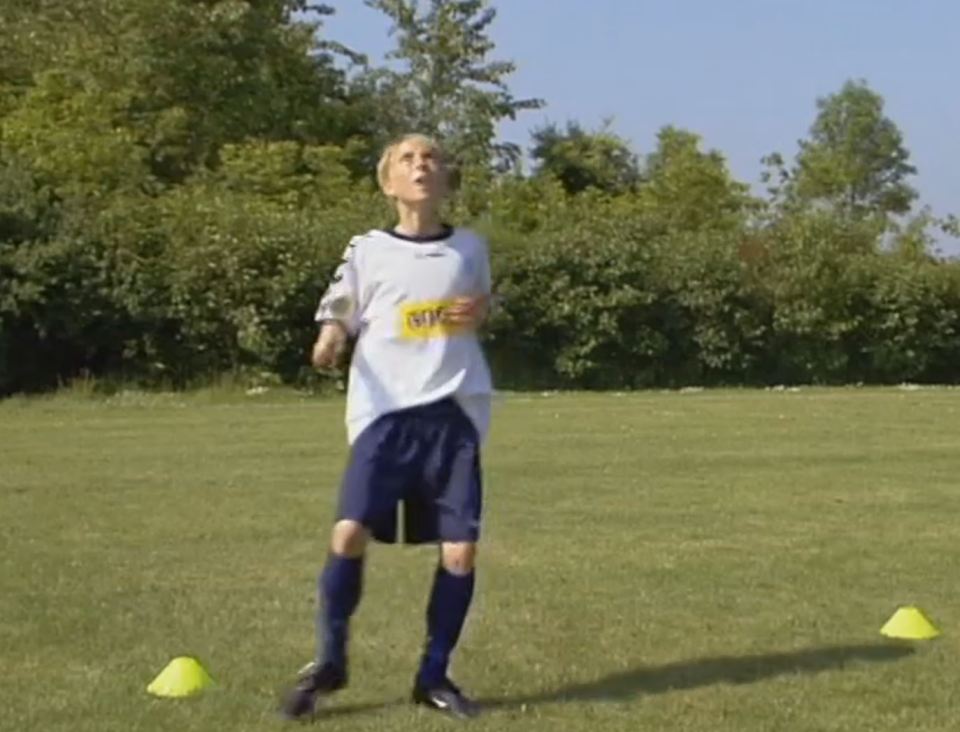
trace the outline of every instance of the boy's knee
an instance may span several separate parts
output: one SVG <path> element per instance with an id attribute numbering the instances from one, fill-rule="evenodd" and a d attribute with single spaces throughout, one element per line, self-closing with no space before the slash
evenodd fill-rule
<path id="1" fill-rule="evenodd" d="M 364 554 L 369 537 L 367 529 L 361 523 L 351 520 L 340 520 L 334 526 L 331 541 L 331 551 L 335 554 L 351 558 L 359 558 Z"/>
<path id="2" fill-rule="evenodd" d="M 452 574 L 461 576 L 466 575 L 474 570 L 477 551 L 476 543 L 464 542 L 455 543 L 442 543 L 441 548 L 441 564 L 446 571 Z"/>

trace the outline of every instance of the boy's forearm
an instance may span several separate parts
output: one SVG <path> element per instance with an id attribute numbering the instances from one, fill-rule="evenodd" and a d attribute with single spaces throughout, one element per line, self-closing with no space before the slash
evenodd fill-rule
<path id="1" fill-rule="evenodd" d="M 341 323 L 334 321 L 325 321 L 321 326 L 311 353 L 311 361 L 314 367 L 321 369 L 333 367 L 338 361 L 347 339 L 347 330 Z"/>
<path id="2" fill-rule="evenodd" d="M 322 323 L 319 330 L 317 338 L 317 343 L 335 342 L 342 343 L 346 341 L 348 336 L 346 327 L 341 322 L 334 320 L 327 320 Z"/>

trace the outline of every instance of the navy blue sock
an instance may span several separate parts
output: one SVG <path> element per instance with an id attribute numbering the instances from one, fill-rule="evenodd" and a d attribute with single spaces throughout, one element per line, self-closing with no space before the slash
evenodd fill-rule
<path id="1" fill-rule="evenodd" d="M 318 647 L 317 652 L 320 663 L 331 663 L 342 669 L 346 669 L 346 651 L 349 621 L 359 602 L 362 586 L 363 558 L 350 558 L 330 553 L 326 564 L 318 579 L 320 602 L 316 618 Z"/>
<path id="2" fill-rule="evenodd" d="M 427 686 L 432 686 L 439 683 L 446 677 L 450 656 L 459 638 L 472 599 L 475 582 L 475 571 L 465 575 L 455 575 L 438 566 L 435 576 L 427 611 L 427 642 L 419 673 L 420 682 Z"/>

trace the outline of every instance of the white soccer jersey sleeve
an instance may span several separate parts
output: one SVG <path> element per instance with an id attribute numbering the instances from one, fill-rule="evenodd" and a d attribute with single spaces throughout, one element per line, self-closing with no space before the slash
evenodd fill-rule
<path id="1" fill-rule="evenodd" d="M 360 237 L 354 237 L 343 253 L 341 262 L 334 273 L 332 281 L 320 301 L 315 318 L 318 323 L 325 321 L 339 321 L 351 336 L 356 336 L 358 331 L 361 311 L 359 279 L 355 259 L 355 252 Z"/>
<path id="2" fill-rule="evenodd" d="M 340 320 L 357 339 L 350 368 L 346 419 L 350 443 L 380 415 L 450 397 L 456 398 L 484 438 L 488 429 L 492 386 L 489 372 L 476 332 L 444 322 L 442 311 L 458 297 L 473 297 L 490 294 L 490 268 L 486 242 L 470 230 L 453 229 L 441 237 L 416 241 L 383 231 L 373 231 L 352 240 L 316 313 L 317 320 Z"/>

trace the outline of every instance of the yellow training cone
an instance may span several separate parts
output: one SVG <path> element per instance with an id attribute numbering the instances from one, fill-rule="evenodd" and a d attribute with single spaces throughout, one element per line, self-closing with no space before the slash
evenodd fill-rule
<path id="1" fill-rule="evenodd" d="M 916 607 L 909 606 L 899 608 L 881 629 L 881 634 L 890 638 L 917 640 L 933 639 L 941 633 L 926 616 Z"/>
<path id="2" fill-rule="evenodd" d="M 154 695 L 162 697 L 185 697 L 199 692 L 212 685 L 213 681 L 201 664 L 195 659 L 191 657 L 179 657 L 172 660 L 166 667 L 148 686 L 147 691 Z"/>

